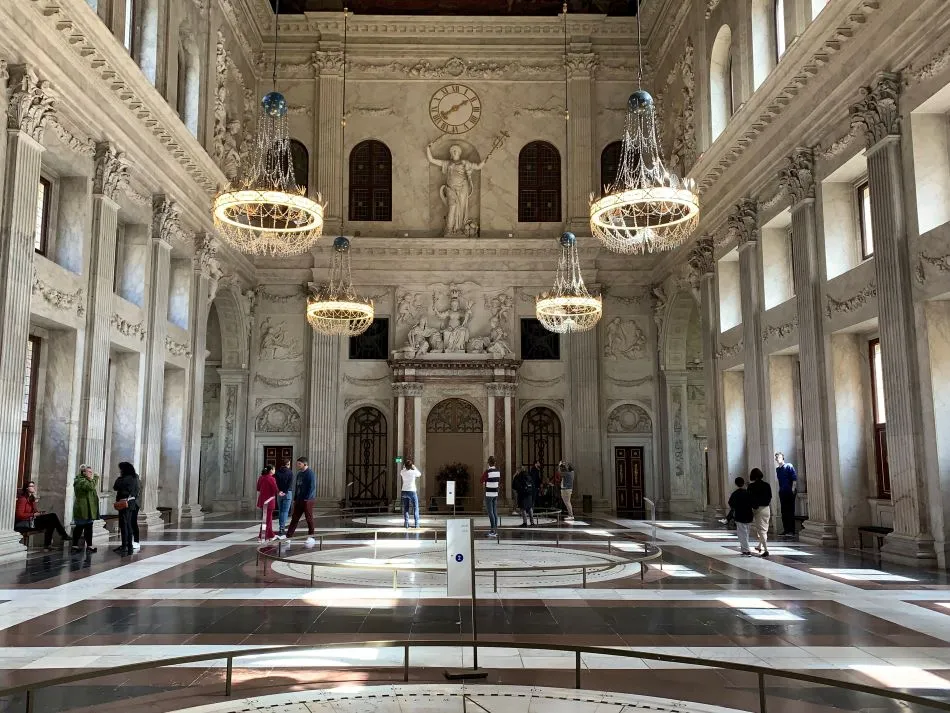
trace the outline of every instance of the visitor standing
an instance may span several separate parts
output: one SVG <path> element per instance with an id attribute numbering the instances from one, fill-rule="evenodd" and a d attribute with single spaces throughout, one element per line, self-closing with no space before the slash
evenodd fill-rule
<path id="1" fill-rule="evenodd" d="M 276 500 L 278 492 L 278 486 L 274 474 L 274 466 L 265 466 L 262 470 L 257 483 L 258 498 L 257 507 L 262 508 L 262 524 L 259 533 L 259 541 L 269 541 L 274 539 L 273 522 L 273 516 L 276 505 Z"/>
<path id="2" fill-rule="evenodd" d="M 754 510 L 753 529 L 758 541 L 755 549 L 761 552 L 762 557 L 769 557 L 767 541 L 770 519 L 770 504 L 772 500 L 772 493 L 771 486 L 765 481 L 763 471 L 754 467 L 750 473 L 750 483 L 748 487 L 748 491 Z"/>
<path id="3" fill-rule="evenodd" d="M 32 529 L 44 531 L 44 548 L 47 552 L 52 550 L 52 537 L 54 532 L 60 535 L 64 542 L 69 538 L 57 514 L 44 512 L 37 508 L 36 487 L 34 481 L 28 481 L 20 492 L 16 501 L 14 529 L 22 533 Z"/>
<path id="4" fill-rule="evenodd" d="M 120 546 L 114 549 L 115 552 L 124 555 L 131 555 L 133 551 L 133 522 L 137 520 L 138 510 L 137 500 L 139 493 L 139 479 L 133 465 L 128 462 L 120 462 L 118 466 L 120 474 L 115 483 L 113 489 L 116 494 L 116 505 L 121 542 Z"/>
<path id="5" fill-rule="evenodd" d="M 316 477 L 314 471 L 310 469 L 307 458 L 301 457 L 296 460 L 297 474 L 294 495 L 293 511 L 290 524 L 287 533 L 287 537 L 292 537 L 298 525 L 301 516 L 305 516 L 308 527 L 308 539 L 307 544 L 313 544 L 314 527 L 313 508 L 316 495 Z"/>
<path id="6" fill-rule="evenodd" d="M 540 489 L 540 482 L 535 479 L 531 472 L 523 469 L 513 478 L 512 485 L 512 490 L 517 494 L 519 509 L 521 510 L 523 521 L 521 527 L 527 527 L 530 523 L 533 527 L 536 523 L 534 516 L 534 511 L 535 501 Z"/>
<path id="7" fill-rule="evenodd" d="M 785 455 L 781 452 L 777 452 L 774 457 L 776 465 L 776 472 L 778 487 L 784 537 L 795 537 L 796 531 L 795 510 L 797 486 L 797 474 L 793 465 L 785 461 Z"/>
<path id="8" fill-rule="evenodd" d="M 417 489 L 417 480 L 421 476 L 421 472 L 415 467 L 411 458 L 407 458 L 400 472 L 401 486 L 401 496 L 402 510 L 405 528 L 409 529 L 409 514 L 411 510 L 414 517 L 414 527 L 419 528 L 419 505 Z"/>
<path id="9" fill-rule="evenodd" d="M 277 469 L 275 476 L 278 491 L 277 500 L 278 520 L 279 524 L 278 535 L 278 539 L 284 539 L 286 535 L 285 531 L 289 519 L 291 506 L 293 501 L 294 474 L 291 468 L 291 462 L 288 460 L 282 463 L 281 467 Z"/>
<path id="10" fill-rule="evenodd" d="M 745 486 L 745 480 L 738 476 L 735 480 L 736 489 L 730 496 L 728 502 L 730 510 L 725 521 L 735 520 L 741 555 L 746 556 L 751 556 L 749 545 L 750 528 L 754 518 L 754 511 L 751 496 Z"/>
<path id="11" fill-rule="evenodd" d="M 562 460 L 558 466 L 558 477 L 555 479 L 559 481 L 561 499 L 566 509 L 567 514 L 564 522 L 573 523 L 574 519 L 571 498 L 574 487 L 576 475 L 573 465 Z"/>
<path id="12" fill-rule="evenodd" d="M 99 518 L 99 509 L 98 492 L 99 478 L 88 465 L 82 464 L 73 484 L 74 492 L 73 515 L 72 552 L 81 551 L 80 540 L 84 539 L 87 553 L 95 553 L 98 549 L 93 546 L 93 525 Z"/>
<path id="13" fill-rule="evenodd" d="M 497 537 L 497 529 L 499 525 L 499 520 L 497 510 L 497 501 L 501 483 L 501 472 L 496 466 L 496 460 L 494 456 L 489 456 L 487 463 L 487 467 L 482 476 L 481 481 L 484 486 L 485 492 L 485 505 L 490 524 L 489 537 Z"/>

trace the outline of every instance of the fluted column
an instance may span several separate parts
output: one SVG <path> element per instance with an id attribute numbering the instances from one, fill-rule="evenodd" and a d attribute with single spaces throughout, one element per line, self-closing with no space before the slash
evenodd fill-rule
<path id="1" fill-rule="evenodd" d="M 343 151 L 343 128 L 341 122 L 343 107 L 343 54 L 339 50 L 314 52 L 313 60 L 317 75 L 317 116 L 316 129 L 317 182 L 315 187 L 328 202 L 325 232 L 337 232 L 338 228 L 332 226 L 340 224 L 344 205 L 341 180 L 341 164 L 340 157 Z"/>
<path id="2" fill-rule="evenodd" d="M 800 474 L 799 490 L 806 490 L 808 514 L 801 537 L 803 541 L 827 545 L 838 545 L 839 539 L 833 509 L 832 487 L 833 459 L 831 452 L 832 433 L 829 418 L 829 404 L 834 403 L 830 386 L 828 337 L 825 333 L 822 306 L 825 275 L 821 259 L 815 198 L 814 158 L 812 149 L 795 150 L 779 176 L 792 203 L 792 268 L 799 327 L 799 353 L 802 405 L 804 460 L 803 479 Z"/>
<path id="3" fill-rule="evenodd" d="M 217 283 L 221 272 L 216 259 L 217 245 L 212 235 L 204 233 L 197 237 L 194 264 L 191 335 L 192 339 L 191 347 L 193 358 L 188 386 L 191 408 L 186 421 L 187 447 L 185 482 L 181 512 L 181 518 L 198 521 L 203 518 L 198 497 L 201 451 L 204 396 L 205 366 L 207 354 L 207 325 L 210 307 L 217 289 Z"/>
<path id="4" fill-rule="evenodd" d="M 875 269 L 877 287 L 886 417 L 886 443 L 894 516 L 894 530 L 887 538 L 882 550 L 883 555 L 894 560 L 916 562 L 936 560 L 929 515 L 925 502 L 927 468 L 925 464 L 922 419 L 925 411 L 919 373 L 918 338 L 913 297 L 911 257 L 906 233 L 899 100 L 901 83 L 899 75 L 880 73 L 874 85 L 863 90 L 863 99 L 851 108 L 852 125 L 864 129 L 866 137 Z"/>
<path id="5" fill-rule="evenodd" d="M 216 494 L 215 502 L 228 502 L 228 509 L 239 510 L 251 505 L 252 488 L 249 484 L 255 481 L 257 475 L 256 464 L 246 463 L 241 455 L 245 452 L 244 444 L 248 406 L 248 391 L 249 381 L 247 369 L 223 369 L 218 369 L 221 386 L 219 421 L 220 438 L 218 444 L 220 449 L 219 458 L 221 478 L 215 490 Z"/>
<path id="6" fill-rule="evenodd" d="M 4 341 L 0 350 L 0 502 L 6 505 L 0 509 L 0 561 L 26 554 L 13 530 L 14 519 L 13 504 L 18 480 L 22 419 L 22 406 L 26 351 L 29 331 L 34 232 L 37 195 L 43 149 L 42 142 L 46 127 L 53 114 L 54 93 L 48 82 L 40 80 L 29 66 L 19 65 L 10 68 L 7 90 L 7 132 L 2 211 L 0 215 L 0 325 Z"/>
<path id="7" fill-rule="evenodd" d="M 516 468 L 514 461 L 514 451 L 510 435 L 512 431 L 512 418 L 511 401 L 517 389 L 517 384 L 508 382 L 491 382 L 486 385 L 489 403 L 489 423 L 488 428 L 491 435 L 491 446 L 489 450 L 496 458 L 497 462 L 502 469 L 504 479 L 506 496 L 510 501 L 511 495 L 511 484 Z"/>
<path id="8" fill-rule="evenodd" d="M 719 515 L 724 509 L 729 488 L 723 479 L 726 471 L 721 462 L 720 435 L 724 435 L 720 406 L 721 378 L 715 355 L 719 328 L 714 255 L 712 238 L 705 236 L 698 239 L 689 256 L 691 288 L 698 293 L 699 299 L 706 398 L 706 478 L 707 510 Z"/>
<path id="9" fill-rule="evenodd" d="M 743 339 L 745 347 L 744 398 L 747 440 L 747 464 L 749 468 L 758 467 L 773 481 L 770 423 L 768 358 L 765 354 L 760 336 L 764 303 L 764 287 L 760 246 L 760 230 L 757 203 L 751 199 L 743 199 L 729 217 L 729 228 L 738 235 L 739 241 L 740 284 Z"/>
<path id="10" fill-rule="evenodd" d="M 605 498 L 602 470 L 599 394 L 599 358 L 597 346 L 597 329 L 567 335 L 569 358 L 570 406 L 574 455 L 560 454 L 572 460 L 578 471 L 582 490 L 598 498 Z"/>
<path id="11" fill-rule="evenodd" d="M 588 197 L 598 181 L 593 178 L 593 136 L 592 103 L 593 75 L 598 59 L 596 54 L 589 51 L 590 45 L 585 43 L 567 54 L 568 88 L 568 145 L 564 150 L 570 153 L 570 172 L 567 176 L 566 186 L 567 194 L 566 210 L 571 230 L 583 234 L 589 234 Z"/>
<path id="12" fill-rule="evenodd" d="M 111 345 L 111 324 L 118 211 L 117 196 L 127 183 L 129 169 L 124 156 L 107 143 L 97 145 L 92 202 L 92 233 L 88 287 L 89 300 L 86 313 L 85 367 L 80 420 L 80 460 L 103 477 L 103 489 L 111 474 L 103 473 L 109 390 L 109 357 Z"/>
<path id="13" fill-rule="evenodd" d="M 343 497 L 344 477 L 338 465 L 338 407 L 340 360 L 340 342 L 338 338 L 314 332 L 312 339 L 310 386 L 308 454 L 311 467 L 317 475 L 317 498 L 321 500 L 336 500 Z"/>
<path id="14" fill-rule="evenodd" d="M 177 227 L 179 208 L 162 194 L 153 198 L 153 216 L 151 228 L 151 256 L 149 272 L 148 327 L 145 363 L 145 416 L 143 428 L 143 458 L 139 468 L 141 480 L 139 504 L 142 512 L 144 527 L 159 531 L 164 526 L 158 511 L 158 489 L 160 482 L 163 420 L 164 383 L 171 249 L 171 239 Z"/>

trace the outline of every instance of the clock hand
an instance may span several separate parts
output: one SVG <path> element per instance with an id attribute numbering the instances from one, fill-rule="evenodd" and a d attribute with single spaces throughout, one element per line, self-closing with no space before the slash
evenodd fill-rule
<path id="1" fill-rule="evenodd" d="M 440 112 L 440 114 L 443 119 L 447 119 L 449 115 L 453 113 L 459 109 L 470 103 L 471 99 L 465 99 L 465 100 L 449 108 L 448 110 Z"/>

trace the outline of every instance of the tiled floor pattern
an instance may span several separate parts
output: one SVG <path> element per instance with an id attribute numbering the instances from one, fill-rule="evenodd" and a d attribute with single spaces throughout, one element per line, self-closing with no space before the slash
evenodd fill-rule
<path id="1" fill-rule="evenodd" d="M 878 563 L 871 555 L 814 548 L 796 542 L 774 543 L 771 560 L 740 557 L 732 533 L 698 522 L 660 522 L 655 532 L 665 556 L 645 573 L 618 571 L 610 580 L 591 577 L 586 590 L 576 582 L 526 575 L 491 592 L 490 578 L 481 580 L 475 621 L 480 639 L 501 642 L 505 647 L 480 652 L 491 684 L 542 686 L 544 692 L 573 680 L 574 654 L 530 649 L 530 644 L 604 646 L 802 671 L 950 700 L 950 583 L 942 572 L 913 570 Z M 467 641 L 472 633 L 469 603 L 445 597 L 443 580 L 400 580 L 398 590 L 359 570 L 340 583 L 321 575 L 315 585 L 257 561 L 255 520 L 207 517 L 197 528 L 176 527 L 149 537 L 136 557 L 122 559 L 103 548 L 91 557 L 33 553 L 25 563 L 0 566 L 0 673 L 3 685 L 35 681 L 76 671 L 194 654 L 214 654 L 237 647 L 308 646 L 360 641 Z M 279 693 L 298 688 L 357 686 L 401 679 L 402 649 L 333 648 L 238 659 L 235 680 L 241 695 Z M 675 692 L 706 703 L 753 711 L 759 705 L 754 675 L 720 669 L 689 669 L 667 662 L 584 655 L 584 686 L 663 697 Z M 140 713 L 208 701 L 223 684 L 223 659 L 64 686 L 42 692 L 38 710 L 103 710 L 136 696 L 150 699 Z M 593 519 L 580 525 L 504 529 L 500 546 L 480 538 L 479 549 L 499 562 L 560 563 L 567 557 L 604 558 L 607 538 L 615 554 L 633 553 L 653 536 L 654 527 L 639 521 Z M 833 710 L 928 711 L 828 688 L 772 679 L 769 712 L 822 713 Z M 326 517 L 324 553 L 295 543 L 291 548 L 311 557 L 373 559 L 368 532 L 353 532 L 353 523 Z M 412 649 L 412 681 L 438 681 L 443 667 L 472 665 L 470 647 Z M 439 549 L 426 534 L 410 533 L 387 526 L 376 554 L 382 559 L 423 551 L 438 560 Z M 22 710 L 22 697 L 0 703 L 0 710 Z M 311 711 L 303 699 L 278 710 Z M 551 713 L 553 706 L 531 703 L 532 709 Z M 358 713 L 352 703 L 337 706 Z M 502 706 L 489 711 L 522 711 Z"/>

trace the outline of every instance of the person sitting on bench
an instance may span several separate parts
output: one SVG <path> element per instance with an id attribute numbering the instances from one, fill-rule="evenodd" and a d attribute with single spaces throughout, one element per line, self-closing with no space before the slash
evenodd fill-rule
<path id="1" fill-rule="evenodd" d="M 40 511 L 37 506 L 36 487 L 34 481 L 30 481 L 24 485 L 17 498 L 14 529 L 21 534 L 25 534 L 31 531 L 44 531 L 44 550 L 52 551 L 52 539 L 54 531 L 59 534 L 64 542 L 70 538 L 65 530 L 57 514 Z"/>

